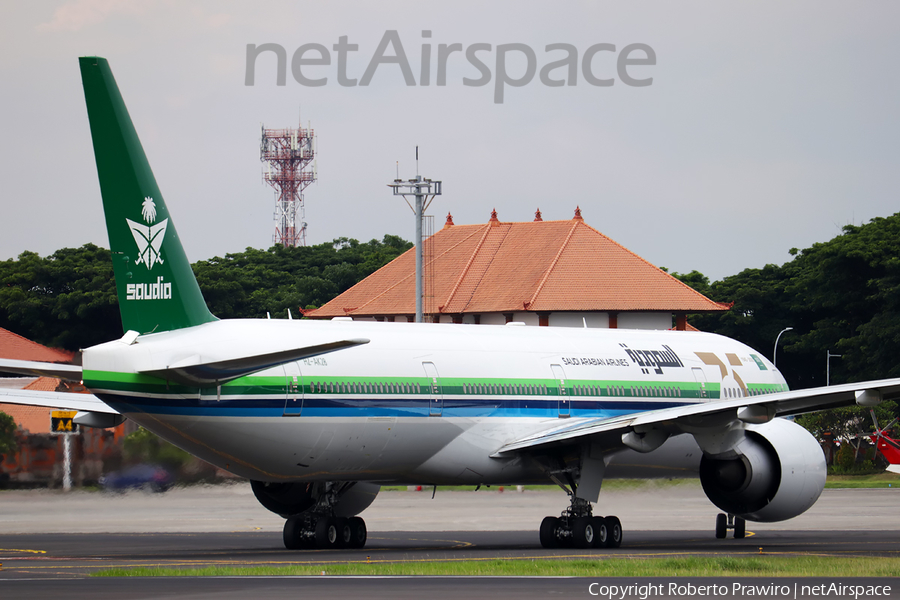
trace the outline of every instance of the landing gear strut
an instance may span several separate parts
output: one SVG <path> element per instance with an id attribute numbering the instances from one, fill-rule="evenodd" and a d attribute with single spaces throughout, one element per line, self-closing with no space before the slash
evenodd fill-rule
<path id="1" fill-rule="evenodd" d="M 715 535 L 717 539 L 722 539 L 726 538 L 728 529 L 734 530 L 733 537 L 736 539 L 743 539 L 746 534 L 746 523 L 745 519 L 736 516 L 732 514 L 719 513 L 716 518 Z"/>
<path id="2" fill-rule="evenodd" d="M 329 484 L 328 488 L 309 511 L 289 517 L 285 523 L 283 531 L 284 546 L 288 549 L 318 548 L 322 549 L 345 548 L 363 548 L 367 540 L 367 529 L 364 519 L 355 516 L 348 518 L 335 516 L 334 507 L 342 492 L 349 487 Z"/>
<path id="3" fill-rule="evenodd" d="M 540 527 L 540 543 L 545 548 L 570 547 L 581 548 L 618 548 L 622 541 L 622 528 L 619 520 L 616 516 L 601 517 L 593 516 L 591 503 L 576 496 L 574 491 L 556 481 L 569 494 L 571 504 L 559 517 L 545 516 Z"/>

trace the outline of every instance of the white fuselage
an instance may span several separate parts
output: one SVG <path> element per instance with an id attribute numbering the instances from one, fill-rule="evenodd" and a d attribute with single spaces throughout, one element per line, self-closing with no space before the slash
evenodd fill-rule
<path id="1" fill-rule="evenodd" d="M 232 320 L 139 337 L 135 343 L 109 342 L 84 351 L 84 383 L 108 404 L 158 435 L 218 466 L 248 478 L 267 481 L 340 480 L 445 484 L 514 483 L 541 480 L 545 477 L 533 462 L 521 457 L 490 458 L 500 447 L 565 419 L 609 417 L 661 408 L 787 390 L 784 379 L 768 360 L 743 344 L 717 335 L 691 332 L 508 326 L 264 320 Z M 157 371 L 197 359 L 209 362 L 353 338 L 367 338 L 370 343 L 279 366 L 214 387 L 193 388 L 134 373 Z"/>

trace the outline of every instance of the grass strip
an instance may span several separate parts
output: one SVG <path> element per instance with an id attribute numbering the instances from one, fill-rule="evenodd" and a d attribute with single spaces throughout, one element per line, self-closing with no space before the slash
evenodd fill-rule
<path id="1" fill-rule="evenodd" d="M 410 576 L 490 576 L 665 577 L 747 576 L 792 577 L 896 577 L 900 570 L 900 557 L 843 557 L 810 555 L 794 556 L 738 556 L 639 558 L 539 559 L 503 559 L 413 562 L 367 562 L 303 564 L 279 566 L 213 566 L 202 568 L 144 567 L 104 569 L 91 574 L 96 577 L 139 577 L 210 576 L 221 577 L 244 576 L 345 576 L 349 575 Z"/>

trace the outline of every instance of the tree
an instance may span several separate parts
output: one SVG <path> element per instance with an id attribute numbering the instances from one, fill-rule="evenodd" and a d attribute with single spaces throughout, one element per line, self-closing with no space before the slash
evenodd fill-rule
<path id="1" fill-rule="evenodd" d="M 212 313 L 221 318 L 265 318 L 268 313 L 274 318 L 285 318 L 287 310 L 318 307 L 340 294 L 409 249 L 412 245 L 396 236 L 387 235 L 380 241 L 374 239 L 364 244 L 349 238 L 338 238 L 329 243 L 297 248 L 274 246 L 264 251 L 249 248 L 241 253 L 229 254 L 193 264 L 194 271 Z"/>
<path id="2" fill-rule="evenodd" d="M 770 356 L 778 332 L 789 326 L 794 330 L 783 337 L 777 364 L 793 389 L 825 385 L 825 356 L 828 351 L 843 356 L 832 361 L 831 384 L 900 376 L 900 293 L 900 213 L 884 218 L 876 218 L 864 225 L 844 227 L 842 233 L 828 242 L 819 243 L 801 251 L 792 249 L 794 259 L 780 266 L 768 265 L 760 269 L 748 269 L 710 285 L 699 272 L 675 276 L 718 302 L 735 302 L 732 310 L 722 315 L 690 315 L 690 322 L 699 328 L 735 338 Z"/>
<path id="3" fill-rule="evenodd" d="M 91 244 L 76 249 L 64 248 L 43 259 L 33 252 L 24 252 L 17 259 L 0 262 L 0 325 L 30 339 L 46 345 L 74 350 L 121 337 L 122 331 L 109 251 Z"/>
<path id="4" fill-rule="evenodd" d="M 17 425 L 12 417 L 4 412 L 0 411 L 0 455 L 8 454 L 16 451 L 17 447 L 17 442 L 15 437 L 15 433 L 17 429 Z"/>
<path id="5" fill-rule="evenodd" d="M 320 306 L 409 249 L 412 245 L 396 236 L 386 235 L 383 239 L 361 243 L 353 239 L 339 238 L 330 243 L 296 248 L 274 246 L 268 250 L 248 249 L 242 252 L 195 263 L 193 267 L 204 296 L 213 314 L 221 318 L 246 318 L 285 317 L 288 308 L 296 315 L 297 308 Z M 64 248 L 44 258 L 32 252 L 24 252 L 15 259 L 0 262 L 0 326 L 45 345 L 75 350 L 121 337 L 122 333 L 110 251 L 91 244 L 76 249 Z"/>

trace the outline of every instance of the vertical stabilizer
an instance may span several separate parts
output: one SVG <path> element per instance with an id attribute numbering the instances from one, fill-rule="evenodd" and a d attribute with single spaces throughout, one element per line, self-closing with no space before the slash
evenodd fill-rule
<path id="1" fill-rule="evenodd" d="M 215 320 L 206 305 L 107 61 L 98 57 L 83 57 L 79 59 L 108 233 L 123 329 L 144 333 L 184 328 Z"/>

